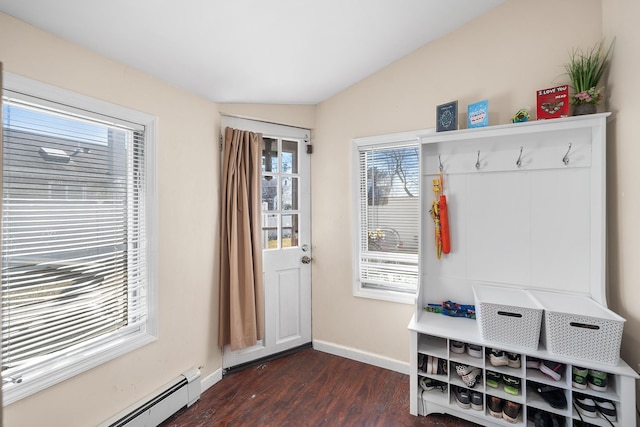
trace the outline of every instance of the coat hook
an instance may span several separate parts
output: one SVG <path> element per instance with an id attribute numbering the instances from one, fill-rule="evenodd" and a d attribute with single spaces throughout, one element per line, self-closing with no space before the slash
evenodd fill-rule
<path id="1" fill-rule="evenodd" d="M 477 161 L 475 165 L 476 169 L 479 170 L 481 165 L 480 164 L 480 150 L 478 150 L 477 155 Z"/>
<path id="2" fill-rule="evenodd" d="M 565 165 L 568 165 L 569 161 L 569 157 L 568 156 L 571 150 L 572 145 L 570 142 L 568 145 L 568 150 L 562 160 Z"/>
<path id="3" fill-rule="evenodd" d="M 520 168 L 522 164 L 522 159 L 523 147 L 520 147 L 520 153 L 518 158 L 516 162 L 517 167 Z"/>
<path id="4" fill-rule="evenodd" d="M 443 166 L 442 164 L 440 155 L 438 155 L 439 171 L 442 172 L 443 170 Z"/>

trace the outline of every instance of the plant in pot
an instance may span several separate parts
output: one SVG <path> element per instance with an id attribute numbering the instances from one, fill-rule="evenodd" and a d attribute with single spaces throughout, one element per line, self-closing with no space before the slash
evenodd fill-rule
<path id="1" fill-rule="evenodd" d="M 574 48 L 571 54 L 569 63 L 565 65 L 566 70 L 573 87 L 574 93 L 571 97 L 570 102 L 574 106 L 573 115 L 591 114 L 596 112 L 598 104 L 602 97 L 601 92 L 603 88 L 597 86 L 608 65 L 613 46 L 613 41 L 605 52 L 603 42 L 599 42 L 589 50 L 585 51 Z"/>

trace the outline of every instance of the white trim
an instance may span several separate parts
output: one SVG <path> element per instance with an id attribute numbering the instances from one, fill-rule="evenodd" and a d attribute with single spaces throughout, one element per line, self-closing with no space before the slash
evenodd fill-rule
<path id="1" fill-rule="evenodd" d="M 363 288 L 359 279 L 360 259 L 360 203 L 359 196 L 360 184 L 359 180 L 360 172 L 360 152 L 363 148 L 383 145 L 388 148 L 410 144 L 420 145 L 420 135 L 435 133 L 435 129 L 424 129 L 412 131 L 357 138 L 352 139 L 352 166 L 351 201 L 353 205 L 352 214 L 352 250 L 353 296 L 406 304 L 415 304 L 418 292 L 412 293 L 395 292 L 390 290 Z"/>
<path id="2" fill-rule="evenodd" d="M 117 334 L 106 342 L 97 340 L 84 346 L 82 351 L 74 350 L 56 359 L 52 359 L 44 370 L 39 364 L 30 369 L 26 367 L 20 370 L 21 384 L 3 384 L 3 406 L 8 405 L 21 399 L 123 355 L 152 342 L 157 340 L 158 333 L 157 230 L 157 183 L 156 174 L 157 156 L 156 152 L 157 120 L 154 116 L 20 76 L 4 72 L 3 89 L 17 93 L 16 98 L 33 98 L 44 104 L 62 104 L 71 111 L 77 111 L 88 116 L 109 116 L 115 123 L 140 129 L 142 125 L 145 129 L 146 183 L 146 229 L 147 288 L 147 300 L 148 306 L 147 321 L 139 326 L 139 331 Z M 81 357 L 78 353 L 86 354 Z"/>
<path id="3" fill-rule="evenodd" d="M 319 340 L 313 340 L 313 348 L 316 350 L 364 363 L 397 372 L 402 374 L 409 375 L 409 363 L 388 358 L 375 354 L 327 342 Z"/>
<path id="4" fill-rule="evenodd" d="M 201 378 L 201 393 L 203 393 L 223 379 L 222 368 L 219 368 L 213 372 L 205 377 Z"/>

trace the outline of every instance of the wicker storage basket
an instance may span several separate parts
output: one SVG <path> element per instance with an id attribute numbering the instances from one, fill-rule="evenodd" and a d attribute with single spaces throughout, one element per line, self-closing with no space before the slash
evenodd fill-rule
<path id="1" fill-rule="evenodd" d="M 595 362 L 611 365 L 616 365 L 619 360 L 620 349 L 625 319 L 588 297 L 533 290 L 528 292 L 544 309 L 544 330 L 542 336 L 544 345 L 549 353 Z"/>
<path id="2" fill-rule="evenodd" d="M 474 284 L 473 289 L 476 308 L 476 315 L 481 334 L 484 340 L 497 343 L 521 347 L 529 349 L 538 349 L 543 310 L 540 306 L 528 293 L 521 289 L 498 286 Z"/>

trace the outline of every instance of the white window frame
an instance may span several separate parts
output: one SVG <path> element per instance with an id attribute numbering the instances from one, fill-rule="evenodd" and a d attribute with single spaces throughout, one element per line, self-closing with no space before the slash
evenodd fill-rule
<path id="1" fill-rule="evenodd" d="M 21 372 L 22 380 L 19 384 L 3 378 L 3 405 L 5 406 L 116 358 L 157 340 L 158 330 L 158 320 L 157 297 L 158 292 L 157 269 L 157 199 L 156 154 L 157 119 L 153 116 L 23 77 L 5 72 L 3 76 L 3 88 L 22 95 L 17 96 L 23 99 L 31 98 L 38 103 L 45 106 L 49 102 L 67 105 L 69 111 L 78 111 L 87 117 L 93 112 L 102 116 L 109 116 L 118 121 L 143 125 L 145 129 L 145 174 L 146 178 L 145 199 L 147 278 L 147 321 L 143 326 L 133 333 L 115 337 L 108 343 L 98 346 L 87 345 L 82 351 L 69 352 L 46 367 L 38 366 Z"/>
<path id="2" fill-rule="evenodd" d="M 369 148 L 391 148 L 413 144 L 419 147 L 420 141 L 418 136 L 434 132 L 432 129 L 414 131 L 359 138 L 352 139 L 352 197 L 353 209 L 352 226 L 353 266 L 353 296 L 407 304 L 415 304 L 417 296 L 417 288 L 415 293 L 400 292 L 387 289 L 376 289 L 363 286 L 360 280 L 360 261 L 361 257 L 360 230 L 361 225 L 360 198 L 360 169 L 359 159 L 361 150 Z M 418 277 L 422 274 L 419 270 Z M 420 259 L 420 253 L 417 258 Z"/>

